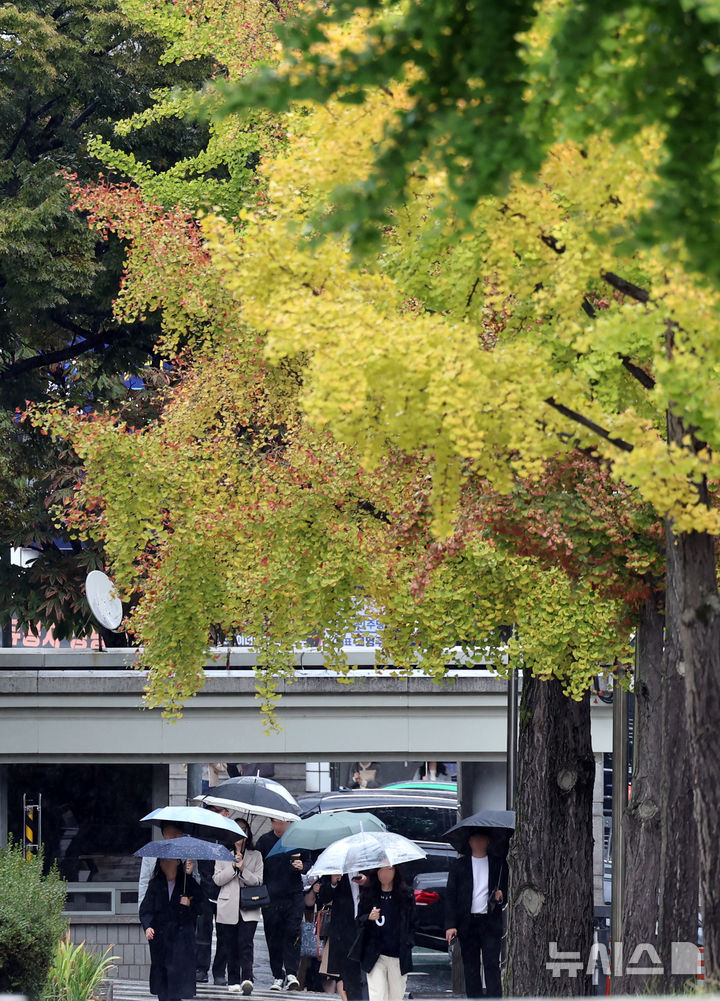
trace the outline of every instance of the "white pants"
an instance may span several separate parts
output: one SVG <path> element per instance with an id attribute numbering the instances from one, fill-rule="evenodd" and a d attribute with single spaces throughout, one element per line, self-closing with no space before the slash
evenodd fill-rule
<path id="1" fill-rule="evenodd" d="M 407 974 L 401 976 L 399 960 L 397 957 L 391 957 L 380 955 L 375 965 L 367 974 L 367 978 L 369 1001 L 402 1001 L 406 988 Z"/>

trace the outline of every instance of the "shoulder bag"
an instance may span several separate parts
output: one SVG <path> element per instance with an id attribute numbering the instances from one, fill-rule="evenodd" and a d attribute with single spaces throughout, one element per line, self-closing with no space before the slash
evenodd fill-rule
<path id="1" fill-rule="evenodd" d="M 266 906 L 270 903 L 270 896 L 267 887 L 263 884 L 255 886 L 244 886 L 240 888 L 240 909 L 248 910 Z"/>

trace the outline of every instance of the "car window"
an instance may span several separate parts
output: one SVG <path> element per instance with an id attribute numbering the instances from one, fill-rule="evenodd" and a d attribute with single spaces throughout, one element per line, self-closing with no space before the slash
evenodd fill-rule
<path id="1" fill-rule="evenodd" d="M 370 808 L 372 813 L 387 826 L 388 831 L 400 834 L 415 841 L 445 842 L 444 833 L 457 822 L 456 811 L 448 808 L 434 807 L 426 807 L 418 805 L 402 805 L 400 806 L 375 806 Z"/>

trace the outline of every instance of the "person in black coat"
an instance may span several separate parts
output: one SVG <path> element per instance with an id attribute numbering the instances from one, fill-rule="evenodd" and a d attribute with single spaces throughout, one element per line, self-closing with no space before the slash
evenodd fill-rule
<path id="1" fill-rule="evenodd" d="M 263 922 L 271 969 L 274 980 L 269 990 L 281 991 L 284 985 L 288 991 L 300 990 L 300 985 L 297 975 L 300 959 L 300 938 L 304 904 L 302 872 L 309 867 L 309 854 L 302 852 L 281 853 L 270 856 L 271 852 L 289 825 L 288 821 L 271 819 L 272 830 L 259 838 L 256 848 L 264 858 L 264 881 L 270 897 L 270 904 L 264 908 Z"/>
<path id="2" fill-rule="evenodd" d="M 359 932 L 350 952 L 350 958 L 358 960 L 367 977 L 369 1001 L 402 1001 L 405 991 L 407 975 L 412 969 L 412 952 L 416 920 L 414 895 L 405 883 L 400 867 L 387 865 L 367 873 L 367 882 L 361 892 L 357 919 Z"/>
<path id="3" fill-rule="evenodd" d="M 359 904 L 360 884 L 366 881 L 366 877 L 358 877 L 353 883 L 347 874 L 338 876 L 326 876 L 312 888 L 317 888 L 317 902 L 320 907 L 331 907 L 331 920 L 328 941 L 327 969 L 329 973 L 336 973 L 338 977 L 337 988 L 343 1001 L 362 1001 L 362 981 L 360 963 L 348 955 L 356 938 L 357 932 L 356 917 Z"/>
<path id="4" fill-rule="evenodd" d="M 507 898 L 508 869 L 505 860 L 489 854 L 490 833 L 486 828 L 470 829 L 467 852 L 451 864 L 447 883 L 445 921 L 447 942 L 451 943 L 457 935 L 460 945 L 465 975 L 466 992 L 467 998 L 500 998 L 502 994 L 500 959 L 503 925 L 502 911 Z M 485 973 L 485 992 L 482 983 L 482 968 Z"/>
<path id="5" fill-rule="evenodd" d="M 195 922 L 202 908 L 204 895 L 200 886 L 193 878 L 188 879 L 179 859 L 159 859 L 138 913 L 150 948 L 151 964 L 149 984 L 150 993 L 156 995 L 160 1001 L 177 1001 L 195 997 Z"/>

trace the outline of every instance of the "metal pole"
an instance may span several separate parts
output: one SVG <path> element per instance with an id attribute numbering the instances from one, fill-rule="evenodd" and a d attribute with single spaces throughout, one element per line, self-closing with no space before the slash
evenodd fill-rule
<path id="1" fill-rule="evenodd" d="M 0 627 L 0 645 L 4 648 L 11 648 L 13 644 L 12 641 L 12 619 Z M 9 567 L 11 564 L 11 547 L 3 547 L 2 556 L 2 560 L 7 562 Z"/>
<path id="2" fill-rule="evenodd" d="M 627 805 L 628 791 L 628 731 L 627 690 L 621 685 L 626 673 L 624 668 L 618 667 L 613 692 L 613 763 L 612 786 L 612 847 L 611 851 L 612 869 L 611 930 L 613 964 L 613 976 L 622 976 L 622 927 L 624 872 L 625 865 L 622 826 L 623 813 Z"/>
<path id="3" fill-rule="evenodd" d="M 513 670 L 508 678 L 507 691 L 507 738 L 506 761 L 506 809 L 514 811 L 517 779 L 518 741 L 518 670 Z"/>

